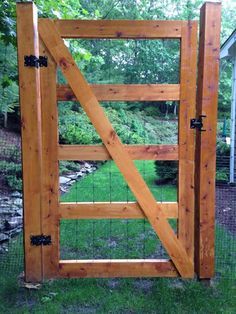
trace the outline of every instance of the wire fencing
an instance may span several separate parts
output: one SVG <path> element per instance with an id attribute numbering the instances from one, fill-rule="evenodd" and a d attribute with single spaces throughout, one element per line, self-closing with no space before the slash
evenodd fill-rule
<path id="1" fill-rule="evenodd" d="M 60 231 L 61 239 L 60 244 L 61 258 L 69 259 L 110 258 L 162 258 L 167 256 L 165 251 L 146 219 L 131 220 L 127 219 L 117 220 L 112 219 L 104 220 L 89 220 L 61 220 Z M 22 193 L 21 170 L 20 141 L 19 135 L 0 129 L 1 137 L 0 170 L 1 174 L 0 193 L 0 271 L 9 274 L 19 273 L 23 271 L 22 208 Z M 98 201 L 118 201 L 129 202 L 135 200 L 115 165 L 110 161 L 103 163 L 79 161 L 61 165 L 60 185 L 61 189 L 61 201 L 89 201 L 93 202 Z M 234 281 L 236 272 L 235 266 L 236 238 L 236 186 L 228 183 L 229 161 L 229 156 L 217 156 L 216 207 L 216 278 L 223 278 Z M 155 165 L 153 161 L 140 161 L 137 166 L 153 193 L 159 201 L 177 201 L 176 181 L 172 178 L 176 177 L 177 171 L 176 165 Z M 176 231 L 176 219 L 170 222 Z M 156 170 L 155 167 L 159 169 L 159 174 Z"/>

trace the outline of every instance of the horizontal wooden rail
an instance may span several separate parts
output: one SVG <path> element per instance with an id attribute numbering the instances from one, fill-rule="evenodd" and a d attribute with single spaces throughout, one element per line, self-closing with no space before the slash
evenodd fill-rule
<path id="1" fill-rule="evenodd" d="M 104 145 L 58 145 L 58 159 L 61 160 L 105 160 L 109 160 L 112 158 Z M 125 145 L 125 147 L 128 151 L 130 155 L 133 160 L 178 160 L 178 145 Z"/>
<path id="2" fill-rule="evenodd" d="M 152 21 L 148 20 L 144 21 L 140 20 L 133 20 L 132 22 L 129 20 L 53 20 L 62 38 L 85 38 L 90 39 L 94 38 L 127 39 L 143 39 L 150 38 L 148 39 L 171 38 L 180 38 L 182 25 L 187 23 L 187 21 L 167 21 L 163 20 L 159 21 L 158 20 Z"/>
<path id="3" fill-rule="evenodd" d="M 165 101 L 180 100 L 180 84 L 131 84 L 127 85 L 121 84 L 90 84 L 91 87 L 95 95 L 99 101 Z M 69 85 L 57 85 L 57 101 L 78 101 L 74 94 Z"/>
<path id="4" fill-rule="evenodd" d="M 120 259 L 116 260 L 61 260 L 59 263 L 59 277 L 63 278 L 78 277 L 94 277 L 104 278 L 113 277 L 177 277 L 179 276 L 176 270 L 171 261 L 162 259 Z"/>
<path id="5" fill-rule="evenodd" d="M 144 218 L 145 216 L 138 203 L 136 202 L 130 202 L 126 203 L 122 202 L 98 202 L 92 203 L 85 202 L 87 203 L 59 203 L 59 217 L 62 219 L 135 219 Z M 158 202 L 167 218 L 178 218 L 178 202 Z"/>

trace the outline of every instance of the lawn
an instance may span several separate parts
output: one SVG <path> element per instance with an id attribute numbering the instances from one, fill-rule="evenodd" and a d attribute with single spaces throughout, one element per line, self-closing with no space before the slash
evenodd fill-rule
<path id="1" fill-rule="evenodd" d="M 146 220 L 142 219 L 119 220 L 115 219 L 103 220 L 65 220 L 61 221 L 61 243 L 61 259 L 67 259 L 112 258 L 159 258 L 167 257 L 166 253 L 156 235 Z M 118 169 L 113 161 L 109 161 L 101 166 L 98 170 L 79 181 L 72 186 L 68 193 L 64 194 L 61 199 L 62 202 L 105 201 L 135 201 L 134 197 L 124 180 Z M 176 201 L 176 185 L 155 185 L 156 178 L 154 161 L 136 161 L 136 165 L 154 195 L 158 201 Z M 172 220 L 171 223 L 174 228 L 176 225 L 176 221 Z"/>
<path id="2" fill-rule="evenodd" d="M 64 194 L 61 198 L 61 202 L 73 202 L 95 201 L 99 202 L 106 201 L 134 201 L 135 199 L 132 193 L 128 187 L 117 167 L 113 161 L 108 161 L 97 170 L 72 186 L 68 193 Z M 153 161 L 135 161 L 136 166 L 154 195 L 158 201 L 176 201 L 177 197 L 176 189 L 176 185 L 156 185 L 154 181 L 158 178 L 155 173 L 155 166 Z"/>
<path id="3" fill-rule="evenodd" d="M 13 313 L 235 313 L 236 306 L 234 282 L 235 278 L 235 257 L 231 249 L 235 246 L 235 238 L 223 227 L 217 226 L 216 240 L 217 244 L 216 275 L 211 287 L 207 288 L 196 280 L 166 279 L 161 278 L 145 279 L 138 278 L 130 279 L 76 279 L 54 280 L 45 282 L 39 291 L 21 289 L 17 283 L 17 278 L 23 267 L 21 242 L 19 237 L 13 240 L 9 247 L 9 251 L 0 261 L 1 280 L 0 285 L 0 313 L 8 312 Z M 154 233 L 147 222 L 141 220 L 96 220 L 70 220 L 61 222 L 61 252 L 62 258 L 136 258 L 165 256 L 165 253 Z M 134 199 L 113 162 L 106 162 L 97 171 L 74 184 L 68 193 L 62 196 L 62 201 L 130 201 Z M 154 162 L 137 162 L 137 166 L 156 197 L 161 201 L 176 201 L 176 189 L 174 185 L 159 186 L 155 184 Z M 175 220 L 170 222 L 175 228 Z"/>

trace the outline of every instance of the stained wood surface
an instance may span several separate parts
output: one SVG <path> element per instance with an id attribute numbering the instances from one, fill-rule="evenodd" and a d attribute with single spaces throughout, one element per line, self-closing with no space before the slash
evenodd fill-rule
<path id="1" fill-rule="evenodd" d="M 134 160 L 178 160 L 178 145 L 124 145 L 125 150 L 129 153 L 130 158 Z M 59 145 L 58 150 L 58 156 L 59 160 L 108 160 L 112 159 L 108 151 L 104 145 Z"/>
<path id="2" fill-rule="evenodd" d="M 17 3 L 17 34 L 18 56 L 19 82 L 21 121 L 22 149 L 23 182 L 24 220 L 24 241 L 25 263 L 25 280 L 36 282 L 42 280 L 42 252 L 40 246 L 31 246 L 30 241 L 31 235 L 40 235 L 41 233 L 41 151 L 41 122 L 40 99 L 40 92 L 39 69 L 24 66 L 24 55 L 39 55 L 37 19 L 37 10 L 33 3 Z"/>
<path id="3" fill-rule="evenodd" d="M 200 23 L 199 59 L 198 66 L 197 116 L 206 114 L 206 118 L 203 118 L 204 128 L 207 132 L 197 132 L 196 139 L 196 168 L 198 170 L 195 183 L 196 185 L 196 199 L 195 252 L 195 258 L 196 272 L 200 278 L 210 278 L 214 276 L 214 240 L 215 236 L 214 232 L 215 218 L 215 193 L 216 153 L 217 112 L 219 65 L 220 39 L 221 11 L 221 3 L 207 3 L 201 8 Z"/>
<path id="4" fill-rule="evenodd" d="M 42 230 L 44 235 L 51 235 L 52 244 L 47 246 L 43 246 L 43 275 L 44 279 L 56 277 L 58 271 L 59 255 L 59 224 L 58 217 L 59 179 L 57 148 L 58 138 L 58 119 L 56 93 L 56 63 L 40 39 L 40 55 L 46 55 L 48 59 L 48 66 L 40 69 L 41 102 L 42 118 L 42 195 L 41 199 L 42 213 Z"/>
<path id="5" fill-rule="evenodd" d="M 136 260 L 134 259 L 128 259 L 124 260 L 61 260 L 59 264 L 59 276 L 63 278 L 78 277 L 82 278 L 85 277 L 96 277 L 100 278 L 111 277 L 178 277 L 178 274 L 175 269 L 171 261 L 167 260 L 143 259 Z"/>
<path id="6" fill-rule="evenodd" d="M 152 39 L 165 38 L 181 38 L 181 31 L 182 21 L 152 21 L 132 20 L 134 21 L 126 20 L 55 20 L 55 25 L 61 37 L 66 38 L 98 38 L 129 39 L 137 39 L 148 38 Z"/>
<path id="7" fill-rule="evenodd" d="M 179 100 L 180 96 L 180 91 L 179 84 L 135 84 L 129 85 L 115 84 L 90 84 L 91 87 L 95 95 L 99 101 L 164 101 Z M 58 85 L 57 90 L 57 97 L 58 101 L 77 101 L 77 99 L 69 85 Z"/>
<path id="8" fill-rule="evenodd" d="M 179 169 L 178 192 L 179 211 L 178 230 L 178 237 L 186 249 L 188 254 L 192 261 L 194 256 L 194 174 L 194 162 L 195 130 L 190 129 L 190 120 L 195 117 L 196 95 L 196 84 L 197 50 L 197 21 L 185 22 L 185 26 L 182 27 L 181 50 L 180 75 L 180 95 L 179 118 Z"/>
<path id="9" fill-rule="evenodd" d="M 146 217 L 144 213 L 137 202 L 130 202 L 126 203 L 122 202 L 104 202 L 86 203 L 79 202 L 81 203 L 60 203 L 59 211 L 59 215 L 60 219 L 140 219 Z M 157 205 L 161 207 L 164 214 L 168 218 L 178 218 L 178 203 L 174 202 L 162 202 Z"/>
<path id="10" fill-rule="evenodd" d="M 93 124 L 110 154 L 120 170 L 141 207 L 163 244 L 176 267 L 183 277 L 193 277 L 193 264 L 182 244 L 175 234 L 164 215 L 160 206 L 156 206 L 156 201 L 130 158 L 128 153 L 124 148 L 119 138 L 110 123 L 87 82 L 85 80 L 60 36 L 54 24 L 51 20 L 45 19 L 39 22 L 40 35 L 53 57 L 60 67 L 78 100 Z"/>

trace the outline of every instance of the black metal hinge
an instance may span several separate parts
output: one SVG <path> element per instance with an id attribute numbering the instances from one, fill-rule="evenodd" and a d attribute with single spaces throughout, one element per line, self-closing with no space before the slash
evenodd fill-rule
<path id="1" fill-rule="evenodd" d="M 52 244 L 51 237 L 50 235 L 46 235 L 43 234 L 39 235 L 33 235 L 30 237 L 31 243 L 31 245 L 38 246 L 44 245 L 42 246 L 50 245 Z"/>
<path id="2" fill-rule="evenodd" d="M 207 130 L 203 129 L 203 118 L 207 117 L 205 116 L 207 115 L 200 115 L 199 118 L 194 118 L 190 120 L 190 128 L 193 129 L 197 129 L 201 131 L 202 133 L 202 131 L 206 131 Z"/>
<path id="3" fill-rule="evenodd" d="M 35 68 L 43 67 L 47 67 L 48 65 L 48 58 L 45 56 L 41 56 L 37 57 L 33 55 L 29 55 L 31 56 L 24 56 L 24 65 L 28 67 L 37 67 Z"/>

